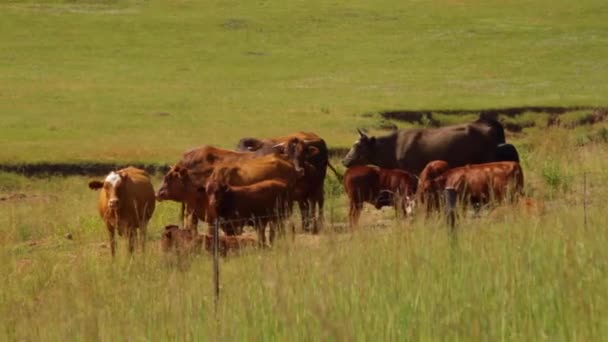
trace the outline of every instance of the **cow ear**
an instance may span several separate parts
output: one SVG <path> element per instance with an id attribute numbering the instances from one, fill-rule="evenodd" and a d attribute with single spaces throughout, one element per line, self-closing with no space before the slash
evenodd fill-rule
<path id="1" fill-rule="evenodd" d="M 124 171 L 117 171 L 116 173 L 119 175 L 122 180 L 123 178 L 123 180 L 128 178 L 128 174 Z"/>
<path id="2" fill-rule="evenodd" d="M 308 146 L 307 151 L 307 156 L 309 157 L 313 157 L 319 154 L 320 152 L 320 150 L 316 147 L 312 146 Z"/>
<path id="3" fill-rule="evenodd" d="M 103 186 L 103 182 L 95 180 L 94 181 L 90 181 L 88 184 L 89 188 L 93 190 L 97 190 L 102 188 Z"/>

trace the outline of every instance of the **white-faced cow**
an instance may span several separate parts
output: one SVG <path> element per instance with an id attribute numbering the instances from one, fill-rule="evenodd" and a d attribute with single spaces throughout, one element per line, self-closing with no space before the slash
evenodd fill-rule
<path id="1" fill-rule="evenodd" d="M 143 251 L 145 244 L 147 224 L 155 208 L 155 193 L 148 174 L 143 170 L 132 167 L 128 167 L 117 171 L 110 172 L 103 181 L 89 181 L 89 189 L 99 190 L 98 209 L 100 215 L 104 221 L 108 231 L 112 256 L 115 256 L 115 231 L 118 230 L 118 235 L 127 237 L 129 252 L 133 253 L 139 229 L 139 238 Z"/>

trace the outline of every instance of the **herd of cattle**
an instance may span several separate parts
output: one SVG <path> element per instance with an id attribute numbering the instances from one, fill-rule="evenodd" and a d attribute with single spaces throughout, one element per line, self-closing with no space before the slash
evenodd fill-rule
<path id="1" fill-rule="evenodd" d="M 314 133 L 300 132 L 283 137 L 263 139 L 242 138 L 234 151 L 206 145 L 187 151 L 167 173 L 159 190 L 155 193 L 149 176 L 145 171 L 132 167 L 110 172 L 103 181 L 90 181 L 89 188 L 99 191 L 98 208 L 108 230 L 112 255 L 115 255 L 115 232 L 128 238 L 129 251 L 133 252 L 138 235 L 143 248 L 146 238 L 146 227 L 155 209 L 156 201 L 170 200 L 182 203 L 183 230 L 172 224 L 164 229 L 162 243 L 163 250 L 201 248 L 208 248 L 211 235 L 197 232 L 198 220 L 211 223 L 218 221 L 225 234 L 221 236 L 222 252 L 246 244 L 267 245 L 265 230 L 269 228 L 268 242 L 272 244 L 276 234 L 284 234 L 286 219 L 291 215 L 294 202 L 300 207 L 302 230 L 316 233 L 323 227 L 324 183 L 328 166 L 343 183 L 350 202 L 349 225 L 356 226 L 365 201 L 377 207 L 392 206 L 405 216 L 413 214 L 414 205 L 424 208 L 427 214 L 440 208 L 443 190 L 448 187 L 455 188 L 463 203 L 482 204 L 516 198 L 523 192 L 523 174 L 516 149 L 505 141 L 504 129 L 497 120 L 480 119 L 470 123 L 439 128 L 401 130 L 382 137 L 368 136 L 359 130 L 359 137 L 341 163 L 348 168 L 342 178 L 331 164 L 325 141 Z M 244 226 L 254 226 L 258 238 L 243 233 Z"/>

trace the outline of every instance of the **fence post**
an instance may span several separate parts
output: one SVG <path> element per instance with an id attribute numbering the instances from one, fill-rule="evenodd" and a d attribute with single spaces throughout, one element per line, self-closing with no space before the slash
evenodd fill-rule
<path id="1" fill-rule="evenodd" d="M 446 208 L 447 222 L 449 226 L 451 234 L 455 232 L 455 213 L 456 197 L 456 193 L 455 188 L 449 187 L 444 190 L 446 201 Z"/>
<path id="2" fill-rule="evenodd" d="M 583 175 L 583 202 L 584 220 L 584 229 L 587 229 L 587 172 L 585 171 Z"/>
<path id="3" fill-rule="evenodd" d="M 220 222 L 218 217 L 215 221 L 213 231 L 213 271 L 214 293 L 214 303 L 215 311 L 217 314 L 217 309 L 219 298 L 220 291 L 219 284 L 219 228 Z"/>

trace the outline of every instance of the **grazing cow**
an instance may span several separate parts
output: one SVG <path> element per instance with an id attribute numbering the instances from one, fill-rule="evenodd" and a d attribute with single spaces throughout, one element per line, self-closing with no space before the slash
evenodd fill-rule
<path id="1" fill-rule="evenodd" d="M 294 161 L 296 168 L 303 167 L 305 171 L 304 178 L 299 181 L 298 202 L 302 215 L 302 228 L 307 231 L 312 229 L 313 233 L 317 233 L 323 224 L 324 218 L 323 210 L 324 202 L 324 182 L 327 166 L 335 173 L 337 177 L 341 178 L 329 161 L 328 149 L 324 140 L 314 133 L 308 132 L 297 132 L 286 136 L 266 139 L 246 138 L 241 139 L 236 147 L 237 151 L 250 151 L 259 155 L 264 155 L 276 152 L 289 154 L 292 158 L 299 158 L 298 162 Z"/>
<path id="2" fill-rule="evenodd" d="M 137 236 L 137 231 L 139 227 L 139 238 L 143 250 L 145 246 L 147 224 L 155 208 L 155 199 L 154 190 L 148 174 L 143 170 L 132 167 L 128 167 L 117 171 L 110 172 L 103 181 L 89 181 L 89 189 L 100 190 L 99 194 L 98 207 L 100 215 L 104 221 L 108 230 L 112 256 L 115 256 L 115 230 L 120 236 L 127 235 L 129 252 L 133 253 Z"/>
<path id="3" fill-rule="evenodd" d="M 465 166 L 451 169 L 445 172 L 431 181 L 425 189 L 425 196 L 434 196 L 437 198 L 443 195 L 443 190 L 449 186 L 455 189 L 460 198 L 465 199 L 465 204 L 469 202 L 475 205 L 479 205 L 486 204 L 493 200 L 499 202 L 507 198 L 514 200 L 523 193 L 524 176 L 520 164 L 516 162 L 495 162 L 489 163 Z"/>
<path id="4" fill-rule="evenodd" d="M 396 210 L 401 211 L 405 217 L 408 212 L 408 198 L 415 193 L 417 185 L 417 181 L 415 177 L 406 171 L 393 169 L 383 169 L 375 167 L 365 166 L 356 166 L 348 169 L 344 176 L 344 186 L 350 202 L 349 223 L 351 228 L 357 225 L 364 202 L 370 203 L 378 209 L 384 206 L 394 205 Z M 387 192 L 393 194 L 392 196 L 386 196 Z"/>
<path id="5" fill-rule="evenodd" d="M 173 251 L 180 255 L 196 253 L 200 253 L 203 248 L 209 252 L 213 252 L 213 235 L 209 234 L 198 235 L 193 229 L 180 229 L 175 225 L 167 225 L 163 233 L 161 241 L 161 251 L 166 252 Z M 258 240 L 254 235 L 244 234 L 241 236 L 233 236 L 219 235 L 219 255 L 226 256 L 228 251 L 237 251 L 246 247 L 252 247 L 257 245 Z"/>
<path id="6" fill-rule="evenodd" d="M 436 196 L 428 196 L 428 190 L 426 191 L 423 189 L 427 189 L 431 186 L 430 183 L 431 181 L 445 172 L 449 169 L 448 163 L 442 160 L 436 160 L 428 163 L 425 167 L 421 173 L 419 177 L 416 198 L 418 202 L 422 205 L 426 206 L 426 210 L 428 215 L 433 209 L 439 209 L 439 198 Z"/>
<path id="7" fill-rule="evenodd" d="M 445 160 L 451 167 L 490 162 L 494 161 L 496 147 L 500 144 L 505 143 L 504 129 L 498 121 L 491 119 L 480 119 L 472 123 L 429 129 L 416 129 L 400 130 L 387 136 L 379 137 L 370 137 L 359 131 L 360 136 L 343 160 L 343 164 L 347 167 L 370 164 L 389 169 L 402 169 L 418 175 L 429 162 L 435 160 Z"/>
<path id="8" fill-rule="evenodd" d="M 250 185 L 234 186 L 211 179 L 205 188 L 198 189 L 207 193 L 209 200 L 210 214 L 215 215 L 223 221 L 235 221 L 241 224 L 252 222 L 258 234 L 258 242 L 261 246 L 265 246 L 265 237 L 264 230 L 268 224 L 270 228 L 270 245 L 274 241 L 275 229 L 283 230 L 283 222 L 290 213 L 291 209 L 291 189 L 286 181 L 278 179 L 264 180 Z"/>
<path id="9" fill-rule="evenodd" d="M 204 145 L 197 148 L 185 152 L 180 160 L 165 176 L 162 184 L 157 193 L 157 198 L 159 201 L 166 200 L 172 200 L 182 203 L 182 215 L 184 215 L 184 224 L 186 228 L 192 229 L 196 230 L 198 220 L 205 220 L 206 212 L 206 198 L 195 192 L 197 188 L 206 184 L 208 176 L 213 172 L 214 168 L 217 164 L 234 162 L 256 158 L 258 156 L 249 152 L 237 152 L 214 147 L 208 145 Z M 198 208 L 194 207 L 194 204 L 199 204 Z"/>

